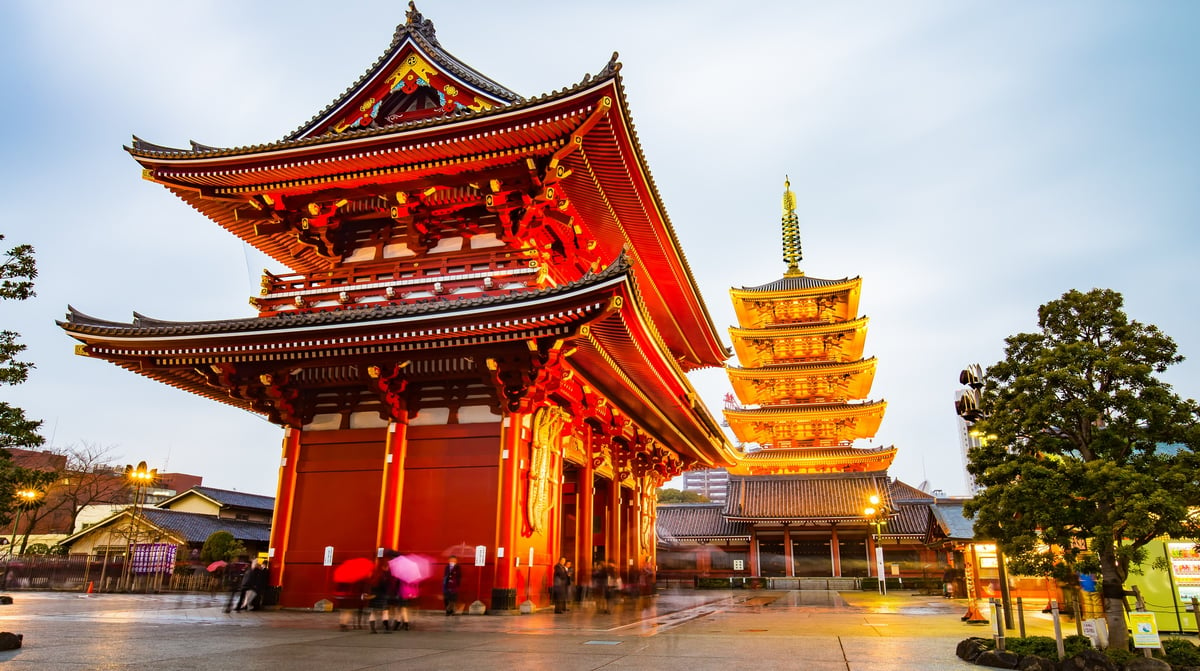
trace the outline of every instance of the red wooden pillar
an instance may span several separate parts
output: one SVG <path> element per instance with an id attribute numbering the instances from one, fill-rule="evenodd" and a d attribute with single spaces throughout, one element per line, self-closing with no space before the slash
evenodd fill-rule
<path id="1" fill-rule="evenodd" d="M 622 515 L 621 496 L 621 488 L 617 478 L 619 477 L 614 463 L 614 472 L 609 484 L 608 517 L 608 529 L 606 535 L 606 558 L 619 571 L 623 569 L 621 546 L 622 538 L 621 534 L 622 528 L 621 519 Z"/>
<path id="2" fill-rule="evenodd" d="M 280 586 L 282 581 L 291 526 L 296 484 L 296 477 L 299 458 L 301 430 L 288 427 L 284 432 L 275 503 L 271 528 L 269 551 L 269 565 L 270 585 Z"/>
<path id="3" fill-rule="evenodd" d="M 492 607 L 496 607 L 497 597 L 496 590 L 517 589 L 517 572 L 515 567 L 516 547 L 518 534 L 517 505 L 520 457 L 526 434 L 524 421 L 529 415 L 523 412 L 509 412 L 504 418 L 500 443 L 498 502 L 497 509 L 495 567 L 493 586 Z"/>
<path id="4" fill-rule="evenodd" d="M 585 584 L 591 577 L 594 536 L 593 520 L 594 516 L 594 500 L 593 433 L 590 425 L 585 432 L 584 463 L 578 472 L 576 515 L 576 583 Z"/>
<path id="5" fill-rule="evenodd" d="M 405 471 L 405 462 L 407 447 L 407 418 L 389 423 L 386 443 L 385 456 L 376 547 L 381 548 L 399 550 L 400 538 L 401 510 Z"/>
<path id="6" fill-rule="evenodd" d="M 749 557 L 751 577 L 761 577 L 758 542 L 756 529 L 752 528 L 750 535 Z"/>
<path id="7" fill-rule="evenodd" d="M 832 571 L 833 577 L 841 577 L 841 567 L 840 546 L 838 532 L 838 528 L 834 525 L 831 529 L 831 549 Z"/>
<path id="8" fill-rule="evenodd" d="M 785 555 L 785 575 L 789 577 L 794 577 L 794 561 L 793 548 L 790 533 L 790 528 L 785 525 L 783 531 L 783 539 Z"/>

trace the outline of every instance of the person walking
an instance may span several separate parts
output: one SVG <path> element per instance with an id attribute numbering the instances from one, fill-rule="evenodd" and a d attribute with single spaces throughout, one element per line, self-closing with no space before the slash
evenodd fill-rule
<path id="1" fill-rule="evenodd" d="M 571 582 L 569 571 L 567 567 L 567 559 L 564 555 L 554 567 L 553 578 L 553 596 L 555 611 L 553 611 L 557 614 L 565 613 L 567 609 L 567 600 Z"/>
<path id="2" fill-rule="evenodd" d="M 418 584 L 397 579 L 396 584 L 397 588 L 389 605 L 389 610 L 392 621 L 392 631 L 402 630 L 410 630 L 409 605 L 419 596 Z"/>
<path id="3" fill-rule="evenodd" d="M 377 622 L 381 623 L 382 628 L 385 633 L 391 633 L 388 619 L 390 598 L 398 588 L 397 581 L 384 567 L 378 574 L 371 588 L 371 597 L 368 604 L 369 612 L 369 625 L 370 633 L 377 633 Z"/>
<path id="4" fill-rule="evenodd" d="M 241 584 L 242 598 L 236 610 L 261 610 L 261 601 L 256 605 L 256 601 L 266 592 L 269 574 L 266 564 L 255 558 L 250 568 L 246 573 Z"/>
<path id="5" fill-rule="evenodd" d="M 446 616 L 450 616 L 455 615 L 458 595 L 462 577 L 462 571 L 457 562 L 457 556 L 451 555 L 448 559 L 448 563 L 444 570 L 443 583 L 443 595 L 445 602 L 445 612 Z"/>
<path id="6" fill-rule="evenodd" d="M 608 574 L 604 560 L 599 560 L 595 562 L 592 573 L 592 593 L 596 606 L 597 611 L 601 613 L 609 613 L 608 594 Z"/>

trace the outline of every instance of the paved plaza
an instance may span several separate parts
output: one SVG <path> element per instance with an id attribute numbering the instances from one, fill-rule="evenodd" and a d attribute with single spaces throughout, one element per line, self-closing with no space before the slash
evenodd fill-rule
<path id="1" fill-rule="evenodd" d="M 278 671 L 396 669 L 548 669 L 562 671 L 601 669 L 728 670 L 741 668 L 864 671 L 977 669 L 953 656 L 956 643 L 969 635 L 990 636 L 990 626 L 963 624 L 964 602 L 903 592 L 885 596 L 860 592 L 671 590 L 641 604 L 627 603 L 611 614 L 599 614 L 583 606 L 561 616 L 545 610 L 531 615 L 446 617 L 439 612 L 421 611 L 413 620 L 413 630 L 371 635 L 367 630 L 339 631 L 336 614 L 289 610 L 225 614 L 223 595 L 82 595 L 66 593 L 13 592 L 14 604 L 0 607 L 0 629 L 25 634 L 23 649 L 0 652 L 3 671 L 113 669 Z M 1050 617 L 1035 610 L 1025 614 L 1028 634 L 1053 634 Z M 1074 633 L 1074 625 L 1064 619 L 1064 634 Z"/>

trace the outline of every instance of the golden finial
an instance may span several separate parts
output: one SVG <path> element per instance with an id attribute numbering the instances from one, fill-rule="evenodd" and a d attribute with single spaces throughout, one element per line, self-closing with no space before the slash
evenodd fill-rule
<path id="1" fill-rule="evenodd" d="M 800 276 L 804 274 L 799 269 L 799 263 L 802 259 L 799 222 L 796 212 L 795 195 L 790 188 L 790 179 L 785 175 L 785 191 L 783 197 L 782 235 L 783 239 L 783 259 L 787 266 L 786 276 Z"/>

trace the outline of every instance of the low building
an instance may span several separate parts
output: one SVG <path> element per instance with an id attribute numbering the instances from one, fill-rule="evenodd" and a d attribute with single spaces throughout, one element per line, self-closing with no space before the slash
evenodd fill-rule
<path id="1" fill-rule="evenodd" d="M 195 487 L 169 498 L 154 506 L 142 507 L 127 507 L 61 541 L 71 554 L 94 556 L 125 556 L 134 546 L 154 544 L 169 544 L 178 547 L 175 556 L 177 561 L 198 560 L 199 551 L 209 536 L 216 531 L 227 531 L 244 544 L 250 557 L 265 552 L 269 544 L 271 518 L 275 500 L 270 497 L 208 487 Z"/>

